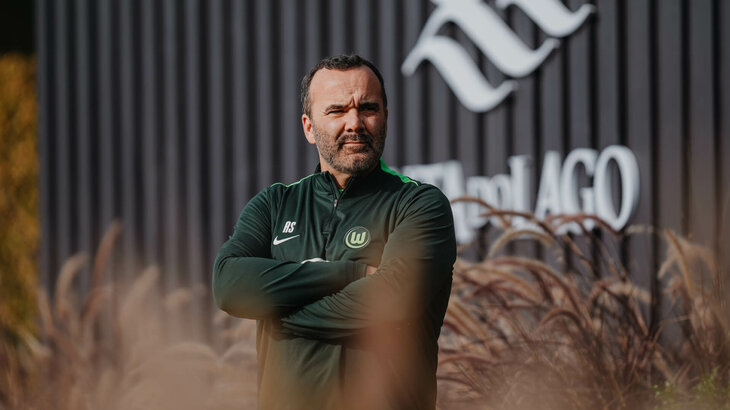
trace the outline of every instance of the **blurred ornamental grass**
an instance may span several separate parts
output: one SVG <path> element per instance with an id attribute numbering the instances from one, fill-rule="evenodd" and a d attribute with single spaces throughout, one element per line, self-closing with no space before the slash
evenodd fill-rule
<path id="1" fill-rule="evenodd" d="M 649 293 L 633 284 L 620 260 L 618 245 L 623 237 L 634 234 L 654 234 L 651 229 L 634 229 L 620 234 L 595 217 L 586 215 L 549 217 L 544 223 L 525 213 L 495 210 L 481 202 L 488 209 L 484 217 L 502 218 L 508 227 L 510 218 L 519 217 L 531 221 L 537 229 L 506 229 L 492 244 L 486 259 L 478 262 L 457 261 L 454 271 L 454 286 L 440 341 L 439 407 L 448 409 L 730 409 L 730 312 L 727 304 L 729 272 L 718 267 L 714 253 L 667 230 L 662 232 L 667 254 L 657 273 L 668 303 L 657 326 L 647 326 L 644 314 L 654 301 Z M 503 248 L 516 239 L 533 238 L 555 255 L 551 264 L 531 258 L 504 255 Z M 586 255 L 571 236 L 557 233 L 565 223 L 582 223 L 589 219 L 597 223 L 602 233 L 583 231 L 593 247 L 591 255 Z"/>
<path id="2" fill-rule="evenodd" d="M 0 224 L 2 231 L 0 238 L 0 409 L 4 403 L 16 403 L 18 399 L 16 393 L 24 390 L 32 377 L 33 367 L 31 350 L 35 342 L 36 305 L 35 296 L 39 229 L 37 204 L 38 200 L 38 158 L 36 148 L 35 62 L 33 58 L 17 54 L 0 54 L 0 188 Z"/>
<path id="3" fill-rule="evenodd" d="M 556 234 L 564 223 L 584 223 L 591 216 L 553 217 L 542 223 L 525 213 L 491 210 L 486 215 L 508 219 L 518 216 L 532 221 L 540 230 L 507 230 L 493 240 L 487 257 L 479 262 L 456 260 L 452 296 L 441 334 L 438 379 L 438 409 L 642 409 L 669 410 L 692 409 L 730 409 L 730 368 L 726 271 L 719 269 L 711 252 L 669 231 L 662 232 L 667 255 L 658 272 L 667 301 L 666 316 L 656 327 L 646 323 L 644 311 L 653 302 L 650 294 L 632 283 L 618 256 L 621 237 L 638 233 L 617 233 L 598 220 L 602 234 L 593 236 L 591 257 L 586 256 L 571 236 Z M 75 293 L 74 280 L 90 261 L 83 254 L 69 259 L 60 270 L 52 302 L 42 289 L 38 293 L 43 342 L 34 345 L 32 351 L 37 375 L 30 389 L 10 408 L 103 409 L 243 409 L 256 407 L 256 380 L 255 321 L 232 318 L 221 312 L 214 315 L 212 341 L 190 322 L 190 313 L 206 302 L 204 285 L 164 293 L 158 285 L 159 271 L 154 266 L 142 271 L 128 287 L 104 279 L 120 225 L 115 222 L 103 238 L 91 267 L 91 290 L 81 299 Z M 555 254 L 550 263 L 503 252 L 512 241 L 534 238 Z M 646 229 L 633 229 L 640 234 L 655 234 Z"/>
<path id="4" fill-rule="evenodd" d="M 159 269 L 153 266 L 144 270 L 128 286 L 105 279 L 115 241 L 121 230 L 121 225 L 116 221 L 103 237 L 91 269 L 91 289 L 82 299 L 75 293 L 74 280 L 90 262 L 85 255 L 76 255 L 65 262 L 57 278 L 53 301 L 42 288 L 37 291 L 44 343 L 34 350 L 38 377 L 18 408 L 58 409 L 254 409 L 256 401 L 256 377 L 255 322 L 230 318 L 221 311 L 211 319 L 217 343 L 206 342 L 207 337 L 191 318 L 190 311 L 200 309 L 207 299 L 205 287 L 201 285 L 163 293 L 159 283 Z"/>

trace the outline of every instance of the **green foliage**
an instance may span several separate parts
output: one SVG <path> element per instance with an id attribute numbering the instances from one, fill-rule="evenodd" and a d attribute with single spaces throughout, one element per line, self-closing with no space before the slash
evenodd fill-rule
<path id="1" fill-rule="evenodd" d="M 679 393 L 677 387 L 666 380 L 663 386 L 655 385 L 653 387 L 657 404 L 654 408 L 656 410 L 680 410 L 681 408 L 678 397 L 679 397 Z"/>
<path id="2" fill-rule="evenodd" d="M 0 187 L 0 225 L 3 229 L 0 238 L 0 408 L 4 402 L 12 403 L 14 393 L 23 387 L 18 385 L 26 379 L 30 368 L 29 347 L 35 330 L 36 306 L 35 296 L 39 231 L 37 203 L 38 199 L 38 162 L 36 142 L 35 62 L 31 57 L 10 54 L 0 56 Z"/>
<path id="3" fill-rule="evenodd" d="M 693 388 L 693 397 L 697 408 L 709 408 L 726 410 L 730 410 L 730 384 L 728 384 L 727 378 L 723 381 L 719 376 L 717 367 L 712 373 L 701 378 L 700 382 Z"/>
<path id="4" fill-rule="evenodd" d="M 711 373 L 703 375 L 691 388 L 683 392 L 680 387 L 667 381 L 663 386 L 654 386 L 655 395 L 657 403 L 653 410 L 679 410 L 690 409 L 713 410 L 730 410 L 730 385 L 727 380 L 720 377 L 720 371 L 716 367 Z"/>

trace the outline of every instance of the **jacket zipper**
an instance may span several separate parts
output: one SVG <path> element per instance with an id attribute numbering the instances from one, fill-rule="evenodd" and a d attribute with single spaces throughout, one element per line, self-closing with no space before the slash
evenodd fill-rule
<path id="1" fill-rule="evenodd" d="M 331 192 L 334 198 L 332 211 L 325 230 L 323 234 L 325 237 L 323 248 L 321 252 L 321 259 L 328 260 L 326 256 L 327 247 L 331 238 L 334 222 L 336 215 L 336 210 L 341 199 L 347 191 L 353 181 L 355 177 L 351 177 L 348 181 L 343 191 L 339 193 L 339 195 L 336 194 L 337 187 L 334 181 L 334 177 L 328 173 L 328 176 L 330 180 L 330 184 Z"/>

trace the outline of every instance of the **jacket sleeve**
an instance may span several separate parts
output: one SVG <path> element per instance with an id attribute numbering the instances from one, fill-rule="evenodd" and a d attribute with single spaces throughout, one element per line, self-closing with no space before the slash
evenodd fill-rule
<path id="1" fill-rule="evenodd" d="M 404 211 L 395 229 L 391 233 L 385 246 L 380 265 L 375 273 L 348 284 L 343 290 L 312 303 L 280 320 L 282 333 L 303 337 L 326 340 L 355 336 L 364 329 L 406 322 L 423 314 L 439 292 L 449 292 L 453 266 L 456 256 L 456 247 L 452 212 L 448 201 L 438 189 L 432 187 L 419 192 Z"/>
<path id="2" fill-rule="evenodd" d="M 364 276 L 366 265 L 349 261 L 341 261 L 325 263 L 301 263 L 297 261 L 282 261 L 273 259 L 271 255 L 271 210 L 268 192 L 264 190 L 251 200 L 243 210 L 237 222 L 233 235 L 222 245 L 215 260 L 212 283 L 213 296 L 218 307 L 234 316 L 255 319 L 266 319 L 280 316 L 340 290 L 347 284 Z"/>

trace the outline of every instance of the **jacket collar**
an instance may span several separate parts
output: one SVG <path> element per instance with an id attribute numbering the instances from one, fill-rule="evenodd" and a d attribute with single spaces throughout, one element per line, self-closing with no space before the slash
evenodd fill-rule
<path id="1" fill-rule="evenodd" d="M 373 192 L 382 184 L 382 179 L 386 174 L 383 170 L 384 162 L 381 157 L 376 167 L 368 174 L 363 176 L 353 176 L 348 181 L 345 194 L 348 197 L 356 197 Z M 317 182 L 317 188 L 329 194 L 339 194 L 336 190 L 336 183 L 333 176 L 327 171 L 321 172 L 321 166 L 318 162 L 315 169 L 315 173 Z"/>

